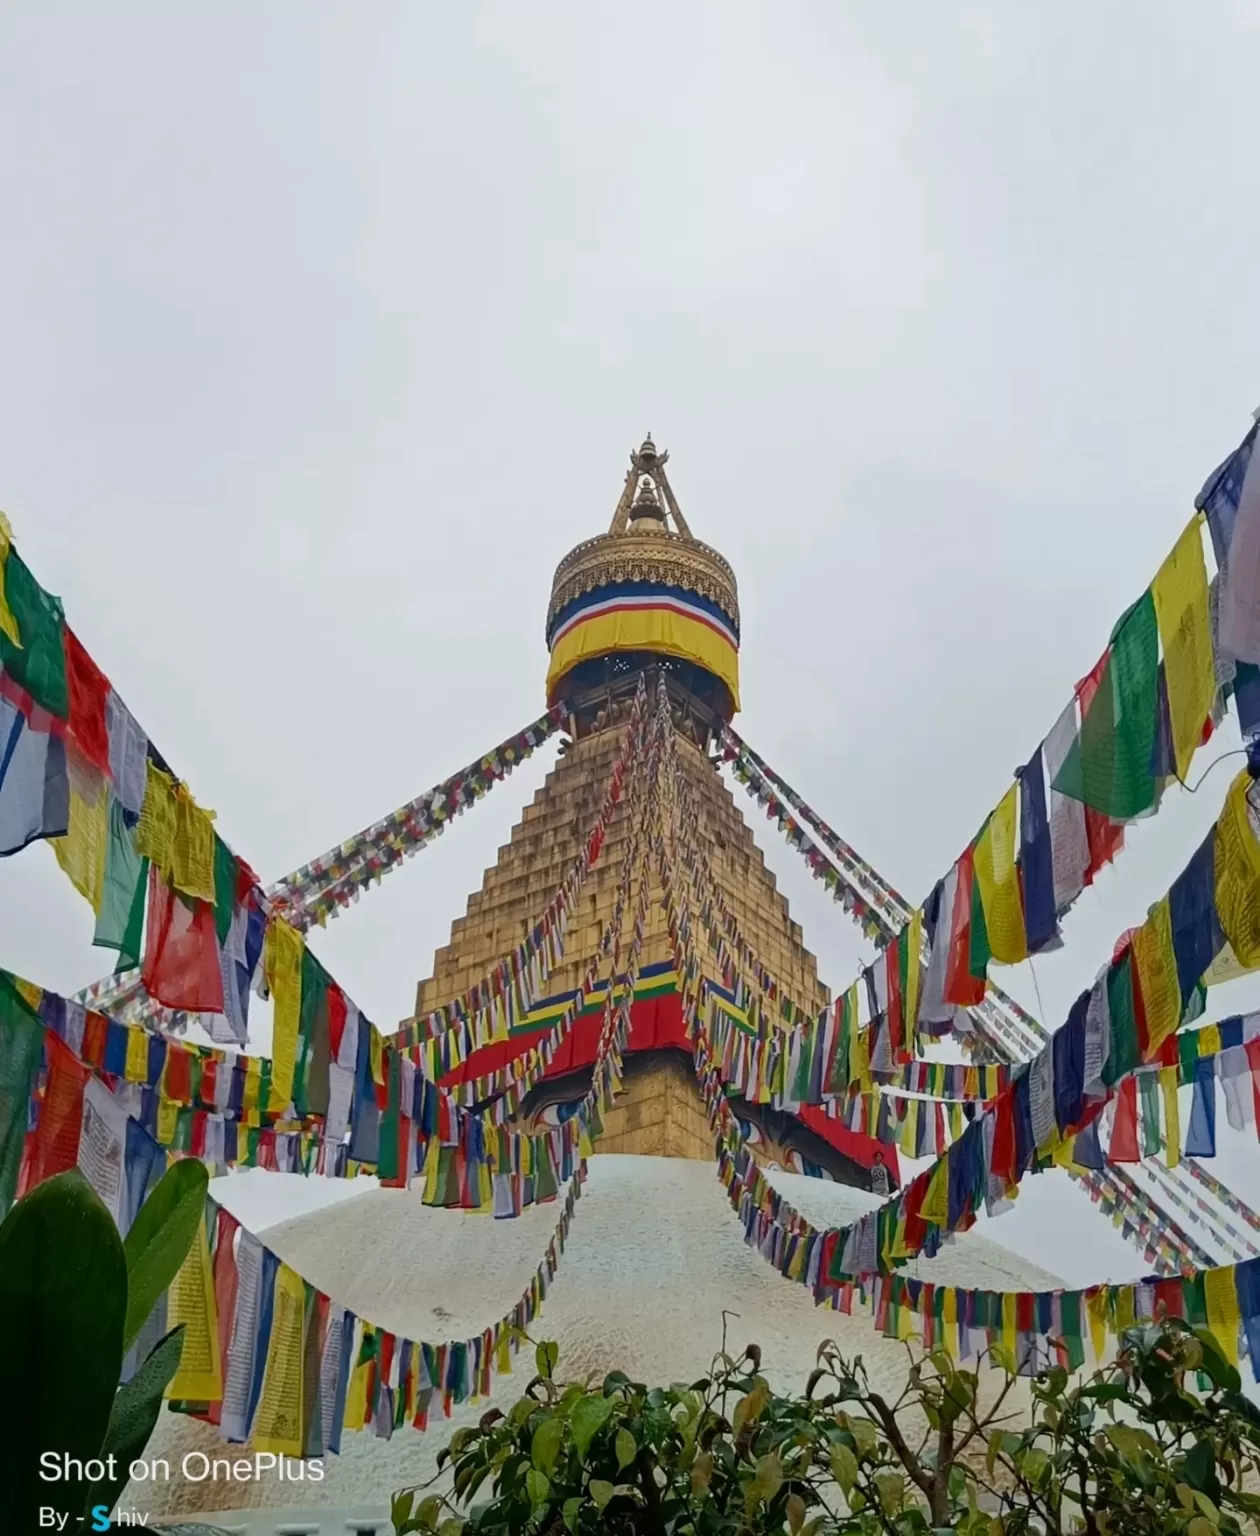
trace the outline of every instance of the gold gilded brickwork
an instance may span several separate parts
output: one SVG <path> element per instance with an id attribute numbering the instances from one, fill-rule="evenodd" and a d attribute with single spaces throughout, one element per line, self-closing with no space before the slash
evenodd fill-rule
<path id="1" fill-rule="evenodd" d="M 595 1147 L 596 1152 L 713 1160 L 713 1139 L 694 1077 L 680 1053 L 671 1051 L 652 1054 L 644 1071 L 627 1075 L 624 1092 L 605 1116 L 605 1128 Z"/>
<path id="2" fill-rule="evenodd" d="M 465 915 L 453 922 L 450 943 L 436 951 L 432 976 L 418 986 L 417 1010 L 422 1015 L 452 999 L 477 982 L 535 923 L 564 879 L 595 819 L 621 743 L 621 730 L 609 729 L 578 740 L 555 764 L 470 901 Z M 680 739 L 677 751 L 698 806 L 712 870 L 743 933 L 762 961 L 797 1004 L 816 1010 L 828 1001 L 828 991 L 818 982 L 815 958 L 803 946 L 801 933 L 724 781 L 702 752 Z M 625 799 L 610 823 L 603 852 L 571 915 L 564 962 L 551 974 L 546 990 L 550 996 L 576 989 L 611 914 L 629 830 Z M 643 965 L 663 964 L 673 958 L 655 879 L 654 896 L 642 958 Z"/>

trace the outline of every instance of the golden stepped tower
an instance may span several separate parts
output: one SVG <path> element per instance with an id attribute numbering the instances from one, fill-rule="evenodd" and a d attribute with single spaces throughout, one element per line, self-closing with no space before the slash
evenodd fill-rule
<path id="1" fill-rule="evenodd" d="M 621 742 L 622 728 L 640 679 L 665 681 L 679 749 L 712 872 L 746 941 L 796 1005 L 816 1013 L 831 1001 L 801 931 L 709 751 L 738 702 L 739 611 L 735 575 L 721 554 L 692 537 L 667 480 L 666 460 L 649 437 L 634 454 L 609 532 L 581 543 L 557 566 L 547 617 L 549 699 L 569 706 L 568 734 L 557 761 L 434 959 L 433 974 L 417 988 L 416 1011 L 421 1016 L 459 996 L 532 928 L 575 861 L 598 812 Z M 671 949 L 659 888 L 654 888 L 626 1069 L 626 1091 L 610 1113 L 598 1150 L 712 1159 L 712 1140 L 683 1044 Z M 564 955 L 546 985 L 554 1000 L 576 991 L 612 913 L 630 822 L 624 798 L 614 812 L 600 856 L 570 917 Z M 527 1101 L 526 1116 L 538 1120 L 581 1095 L 581 1071 L 553 1072 Z M 846 1177 L 845 1159 L 801 1127 L 787 1127 L 809 1158 Z M 772 1159 L 784 1152 L 784 1125 L 763 1126 Z M 722 984 L 715 958 L 705 943 L 702 960 L 711 981 Z M 546 1016 L 546 1000 L 535 1000 L 535 1015 Z"/>

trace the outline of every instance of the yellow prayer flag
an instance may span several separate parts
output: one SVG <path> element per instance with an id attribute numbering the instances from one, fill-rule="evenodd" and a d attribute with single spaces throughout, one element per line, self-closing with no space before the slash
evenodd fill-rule
<path id="1" fill-rule="evenodd" d="M 257 1450 L 299 1458 L 303 1455 L 303 1419 L 305 1288 L 301 1277 L 281 1262 L 275 1281 L 273 1320 L 261 1396 L 254 1425 L 253 1444 Z"/>
<path id="2" fill-rule="evenodd" d="M 1010 1353 L 1013 1358 L 1016 1352 L 1017 1342 L 1017 1293 L 1007 1291 L 1002 1294 L 1001 1317 L 1001 1343 Z"/>
<path id="3" fill-rule="evenodd" d="M 1167 1166 L 1175 1168 L 1180 1163 L 1180 1144 L 1181 1140 L 1178 1090 L 1179 1084 L 1179 1072 L 1176 1066 L 1160 1068 L 1159 1077 L 1164 1111 Z"/>
<path id="4" fill-rule="evenodd" d="M 171 1100 L 158 1097 L 157 1104 L 156 1138 L 162 1146 L 169 1147 L 174 1143 L 178 1121 L 178 1106 Z"/>
<path id="5" fill-rule="evenodd" d="M 1209 592 L 1200 531 L 1201 515 L 1195 514 L 1157 574 L 1151 587 L 1163 652 L 1175 760 L 1178 776 L 1184 781 L 1214 702 L 1216 687 L 1209 607 Z"/>
<path id="6" fill-rule="evenodd" d="M 1215 844 L 1215 892 L 1217 912 L 1224 932 L 1239 962 L 1248 970 L 1260 966 L 1260 846 L 1250 824 L 1247 795 L 1253 781 L 1245 768 L 1232 783 L 1216 827 Z"/>
<path id="7" fill-rule="evenodd" d="M 943 1308 L 943 1322 L 944 1344 L 951 1359 L 956 1359 L 958 1350 L 957 1323 L 957 1290 L 951 1286 L 945 1289 Z"/>
<path id="8" fill-rule="evenodd" d="M 1091 1342 L 1096 1362 L 1103 1362 L 1107 1353 L 1107 1341 L 1110 1316 L 1110 1292 L 1108 1286 L 1101 1286 L 1085 1294 Z"/>
<path id="9" fill-rule="evenodd" d="M 125 1080 L 137 1083 L 147 1083 L 148 1073 L 149 1035 L 142 1027 L 128 1027 L 124 1071 Z"/>
<path id="10" fill-rule="evenodd" d="M 206 1403 L 219 1402 L 224 1394 L 215 1291 L 204 1219 L 199 1222 L 196 1235 L 183 1264 L 171 1285 L 168 1296 L 167 1327 L 185 1326 L 179 1368 L 164 1392 L 164 1398 Z"/>
<path id="11" fill-rule="evenodd" d="M 149 858 L 151 863 L 170 882 L 173 872 L 177 814 L 174 780 L 149 760 L 146 765 L 147 773 L 146 791 L 135 833 L 135 845 L 138 853 Z"/>
<path id="12" fill-rule="evenodd" d="M 1250 968 L 1243 966 L 1239 961 L 1233 950 L 1231 945 L 1227 942 L 1203 974 L 1201 979 L 1204 985 L 1209 988 L 1233 980 L 1250 973 Z"/>
<path id="13" fill-rule="evenodd" d="M 257 1109 L 261 1083 L 261 1060 L 257 1057 L 246 1057 L 245 1079 L 242 1091 L 242 1112 L 248 1116 Z"/>
<path id="14" fill-rule="evenodd" d="M 5 596 L 5 571 L 11 544 L 11 530 L 6 517 L 0 512 L 0 629 L 14 646 L 21 649 L 22 643 L 16 618 L 7 604 Z"/>
<path id="15" fill-rule="evenodd" d="M 930 1179 L 928 1187 L 920 1213 L 923 1219 L 944 1228 L 948 1223 L 949 1168 L 947 1157 L 939 1159 Z"/>
<path id="16" fill-rule="evenodd" d="M 922 969 L 921 961 L 922 945 L 922 911 L 916 908 L 909 924 L 907 977 L 903 1005 L 904 1028 L 907 1036 L 916 1031 L 917 1026 Z"/>
<path id="17" fill-rule="evenodd" d="M 362 1345 L 368 1331 L 367 1326 L 360 1323 L 356 1328 L 353 1344 L 352 1364 L 346 1397 L 343 1426 L 347 1431 L 361 1431 L 366 1421 L 366 1396 L 371 1362 L 359 1360 L 363 1352 Z"/>
<path id="18" fill-rule="evenodd" d="M 385 1083 L 385 1078 L 382 1045 L 382 1038 L 375 1025 L 370 1025 L 369 1041 L 370 1045 L 370 1065 L 374 1082 L 381 1086 Z"/>
<path id="19" fill-rule="evenodd" d="M 272 1088 L 275 1103 L 284 1107 L 291 1101 L 300 1025 L 303 956 L 305 947 L 303 934 L 278 916 L 273 916 L 267 926 L 264 944 L 264 960 L 266 980 L 273 1001 Z M 380 1040 L 377 1031 L 372 1030 L 374 1042 Z"/>
<path id="20" fill-rule="evenodd" d="M 1177 1031 L 1181 1018 L 1181 997 L 1173 943 L 1169 899 L 1167 895 L 1150 909 L 1147 919 L 1134 936 L 1133 947 L 1149 1035 L 1149 1055 L 1154 1053 L 1166 1038 Z"/>
<path id="21" fill-rule="evenodd" d="M 24 1000 L 34 1011 L 38 1012 L 42 1003 L 43 989 L 35 984 L 23 978 L 14 978 L 16 988 Z"/>
<path id="22" fill-rule="evenodd" d="M 1132 1285 L 1120 1285 L 1112 1290 L 1114 1327 L 1117 1337 L 1133 1326 L 1135 1321 L 1135 1293 Z"/>
<path id="23" fill-rule="evenodd" d="M 978 884 L 991 954 L 994 959 L 1005 964 L 1015 964 L 1027 958 L 1027 943 L 1016 858 L 1019 850 L 1017 785 L 1013 784 L 991 816 L 975 845 L 973 854 L 974 874 Z"/>
<path id="24" fill-rule="evenodd" d="M 71 768 L 68 828 L 64 836 L 51 839 L 53 850 L 60 866 L 75 888 L 98 914 L 101 906 L 109 832 L 108 798 L 103 777 L 93 769 L 76 763 Z"/>
<path id="25" fill-rule="evenodd" d="M 1232 1364 L 1237 1365 L 1239 1358 L 1238 1338 L 1241 1315 L 1236 1289 L 1235 1266 L 1230 1265 L 1204 1271 L 1204 1284 L 1207 1325 L 1226 1357 Z"/>
<path id="26" fill-rule="evenodd" d="M 179 784 L 175 792 L 176 818 L 172 855 L 173 859 L 172 882 L 178 890 L 190 896 L 209 902 L 215 902 L 215 839 L 212 814 L 198 806 L 185 785 Z"/>

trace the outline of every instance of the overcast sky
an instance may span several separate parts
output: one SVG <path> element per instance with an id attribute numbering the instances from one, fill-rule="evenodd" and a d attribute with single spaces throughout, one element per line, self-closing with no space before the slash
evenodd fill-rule
<path id="1" fill-rule="evenodd" d="M 70 5 L 34 0 L 0 12 L 0 498 L 23 554 L 169 760 L 265 881 L 279 876 L 475 757 L 542 709 L 550 572 L 569 546 L 607 527 L 632 445 L 653 430 L 692 529 L 732 560 L 743 608 L 743 734 L 906 895 L 921 899 L 1027 759 L 1183 527 L 1201 480 L 1242 436 L 1260 396 L 1254 278 L 1257 12 L 1245 4 L 910 4 L 590 3 Z M 551 760 L 545 752 L 315 942 L 321 956 L 382 1027 L 411 1012 L 415 985 Z M 1217 810 L 1235 762 L 1165 809 L 1072 914 L 1064 953 L 1001 979 L 1053 1023 L 1187 859 Z M 0 964 L 67 991 L 109 968 L 90 947 L 91 917 L 42 846 L 0 864 Z M 870 951 L 764 823 L 757 832 L 833 987 Z M 1088 1262 L 1137 1273 L 1142 1261 L 1100 1222 Z M 1064 1232 L 1085 1213 L 1068 1189 Z"/>

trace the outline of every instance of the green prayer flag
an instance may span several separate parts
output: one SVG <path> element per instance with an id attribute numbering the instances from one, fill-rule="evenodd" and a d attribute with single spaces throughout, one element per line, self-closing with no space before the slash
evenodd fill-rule
<path id="1" fill-rule="evenodd" d="M 215 833 L 214 858 L 215 909 L 215 924 L 218 941 L 221 947 L 226 941 L 232 924 L 235 908 L 235 894 L 237 874 L 237 863 L 235 857 L 222 839 Z"/>
<path id="2" fill-rule="evenodd" d="M 299 1038 L 293 1090 L 293 1103 L 301 1116 L 307 1113 L 310 1093 L 312 1064 L 318 1045 L 322 1022 L 323 1054 L 322 1073 L 324 1112 L 327 1108 L 327 1080 L 328 1036 L 327 1006 L 328 976 L 310 949 L 305 948 L 302 959 L 302 988 L 299 1021 Z"/>
<path id="3" fill-rule="evenodd" d="M 1153 597 L 1149 590 L 1117 621 L 1101 681 L 1086 711 L 1077 736 L 1052 784 L 1056 791 L 1080 801 L 1115 820 L 1128 820 L 1142 814 L 1156 804 L 1157 786 L 1153 770 L 1158 720 L 1158 630 Z"/>
<path id="4" fill-rule="evenodd" d="M 21 644 L 16 646 L 0 628 L 0 666 L 43 707 L 60 719 L 68 719 L 69 701 L 64 649 L 64 615 L 60 599 L 44 591 L 15 550 L 11 548 L 4 569 L 4 589 L 6 601 L 17 623 Z"/>
<path id="5" fill-rule="evenodd" d="M 30 1095 L 41 1057 L 44 1029 L 43 1022 L 18 991 L 8 972 L 0 972 L 0 1219 L 8 1210 L 15 1196 L 27 1126 Z"/>
<path id="6" fill-rule="evenodd" d="M 799 1103 L 805 1102 L 808 1098 L 816 1030 L 812 1027 L 803 1031 L 801 1047 L 798 1057 L 796 1074 L 793 1081 L 791 1093 L 792 1099 Z"/>
<path id="7" fill-rule="evenodd" d="M 1114 1084 L 1140 1063 L 1140 1045 L 1134 1005 L 1131 949 L 1126 949 L 1121 957 L 1110 966 L 1106 980 L 1110 1018 L 1110 1049 L 1103 1073 L 1103 1080 L 1108 1085 Z"/>
<path id="8" fill-rule="evenodd" d="M 147 871 L 147 860 L 137 851 L 133 826 L 128 826 L 123 808 L 117 800 L 111 799 L 109 810 L 109 831 L 100 909 L 97 918 L 93 940 L 94 946 L 110 948 L 125 956 L 128 968 L 140 962 L 139 944 L 143 920 L 143 878 Z M 141 903 L 140 921 L 133 934 L 133 912 L 139 892 Z M 134 939 L 134 945 L 128 944 L 129 937 Z"/>
<path id="9" fill-rule="evenodd" d="M 1144 1156 L 1154 1156 L 1160 1151 L 1160 1092 L 1157 1072 L 1148 1071 L 1138 1074 L 1141 1106 L 1142 1151 Z"/>
<path id="10" fill-rule="evenodd" d="M 119 961 L 115 968 L 116 972 L 124 971 L 140 963 L 143 952 L 144 928 L 149 878 L 149 860 L 146 856 L 141 862 L 141 868 L 126 926 L 119 949 Z"/>
<path id="11" fill-rule="evenodd" d="M 973 878 L 971 896 L 971 914 L 968 965 L 969 974 L 976 979 L 987 979 L 989 962 L 992 956 L 981 896 L 981 881 Z"/>

